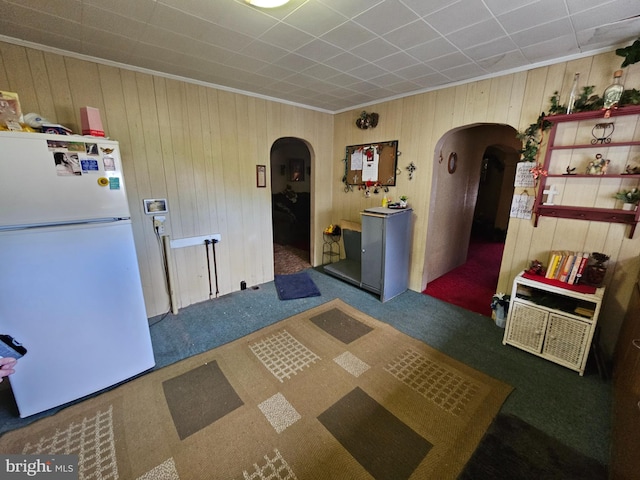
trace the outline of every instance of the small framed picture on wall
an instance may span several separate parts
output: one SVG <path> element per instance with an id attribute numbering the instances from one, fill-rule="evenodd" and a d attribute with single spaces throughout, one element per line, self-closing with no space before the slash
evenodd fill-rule
<path id="1" fill-rule="evenodd" d="M 290 176 L 289 180 L 292 182 L 299 182 L 304 181 L 305 177 L 304 164 L 304 159 L 289 159 L 289 168 Z"/>
<path id="2" fill-rule="evenodd" d="M 167 199 L 144 199 L 143 202 L 144 210 L 146 215 L 163 214 L 168 213 Z"/>

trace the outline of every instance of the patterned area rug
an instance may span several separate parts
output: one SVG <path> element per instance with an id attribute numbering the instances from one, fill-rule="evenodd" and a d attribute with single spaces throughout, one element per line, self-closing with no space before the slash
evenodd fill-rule
<path id="1" fill-rule="evenodd" d="M 282 245 L 274 243 L 274 274 L 290 274 L 298 272 L 311 267 L 309 260 L 309 251 L 295 247 L 291 245 Z"/>
<path id="2" fill-rule="evenodd" d="M 141 479 L 320 479 L 335 478 L 366 479 L 454 479 L 460 474 L 512 388 L 445 355 L 336 299 L 228 344 L 135 379 L 115 389 L 75 405 L 0 438 L 0 449 L 3 453 L 79 454 L 80 478 Z"/>

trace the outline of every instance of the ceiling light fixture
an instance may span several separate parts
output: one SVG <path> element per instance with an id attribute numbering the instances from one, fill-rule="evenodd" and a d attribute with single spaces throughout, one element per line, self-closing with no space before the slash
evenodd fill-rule
<path id="1" fill-rule="evenodd" d="M 257 7 L 264 8 L 273 8 L 281 6 L 289 2 L 291 0 L 244 0 L 249 4 Z"/>

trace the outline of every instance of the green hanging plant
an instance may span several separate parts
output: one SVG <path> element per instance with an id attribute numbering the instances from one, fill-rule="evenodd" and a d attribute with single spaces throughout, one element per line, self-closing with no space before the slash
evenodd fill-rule
<path id="1" fill-rule="evenodd" d="M 526 130 L 517 134 L 517 138 L 523 142 L 523 147 L 519 152 L 521 156 L 521 161 L 530 162 L 536 162 L 539 150 L 543 137 L 543 133 L 551 128 L 552 124 L 551 122 L 545 119 L 545 114 L 543 111 L 535 123 L 530 125 Z"/>
<path id="2" fill-rule="evenodd" d="M 626 58 L 621 65 L 623 68 L 636 63 L 640 61 L 640 38 L 627 47 L 616 49 L 615 53 L 619 56 Z"/>
<path id="3" fill-rule="evenodd" d="M 574 104 L 573 113 L 597 110 L 603 108 L 604 103 L 603 99 L 596 94 L 592 94 L 596 86 L 584 86 L 580 94 L 576 99 Z M 562 114 L 566 113 L 567 107 L 560 103 L 560 96 L 558 91 L 555 91 L 553 96 L 550 99 L 551 105 L 549 111 L 549 115 Z"/>

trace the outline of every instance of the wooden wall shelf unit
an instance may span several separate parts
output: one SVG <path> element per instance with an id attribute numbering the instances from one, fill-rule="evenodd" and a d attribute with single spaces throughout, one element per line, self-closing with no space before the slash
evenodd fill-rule
<path id="1" fill-rule="evenodd" d="M 640 174 L 626 174 L 626 168 L 640 165 L 631 165 L 634 161 L 640 163 L 640 106 L 628 106 L 610 111 L 607 118 L 602 110 L 544 117 L 553 124 L 550 133 L 543 167 L 549 175 L 540 177 L 540 185 L 536 197 L 534 227 L 538 225 L 539 218 L 545 216 L 551 217 L 626 224 L 630 226 L 629 238 L 633 238 L 636 226 L 640 219 L 640 211 L 631 211 L 615 208 L 616 202 L 613 196 L 618 190 L 636 188 L 640 179 Z M 605 174 L 588 174 L 587 170 L 590 162 L 596 160 L 596 154 L 610 161 Z M 548 185 L 561 186 L 564 191 L 560 191 L 561 204 L 544 204 L 545 190 Z M 593 191 L 599 192 L 594 203 Z M 566 173 L 571 167 L 576 174 Z M 600 131 L 604 136 L 598 137 L 595 132 Z"/>

